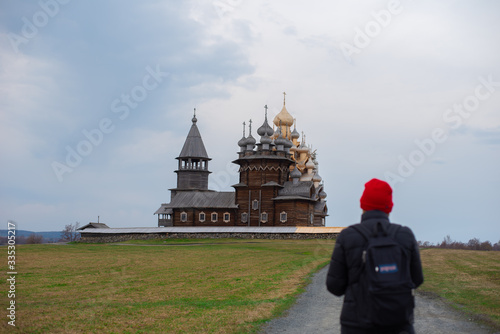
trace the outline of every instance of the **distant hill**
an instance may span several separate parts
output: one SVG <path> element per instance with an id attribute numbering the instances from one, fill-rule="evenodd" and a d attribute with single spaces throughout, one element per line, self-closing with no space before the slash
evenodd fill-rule
<path id="1" fill-rule="evenodd" d="M 61 237 L 61 231 L 37 232 L 30 231 L 24 230 L 16 230 L 16 238 L 19 237 L 27 237 L 32 234 L 40 235 L 43 237 L 43 241 L 44 243 L 53 242 L 58 242 Z M 8 235 L 8 230 L 0 230 L 0 237 L 7 237 Z"/>

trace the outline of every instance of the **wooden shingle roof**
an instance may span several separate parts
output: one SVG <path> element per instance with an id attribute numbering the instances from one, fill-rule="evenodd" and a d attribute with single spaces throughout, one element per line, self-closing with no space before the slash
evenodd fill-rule
<path id="1" fill-rule="evenodd" d="M 99 223 L 91 222 L 77 229 L 78 230 L 82 230 L 90 228 L 109 228 L 106 224 L 102 223 Z"/>
<path id="2" fill-rule="evenodd" d="M 279 190 L 278 195 L 274 200 L 285 199 L 291 199 L 295 198 L 299 199 L 301 198 L 315 200 L 311 196 L 314 190 L 314 186 L 312 181 L 301 181 L 294 185 L 292 181 L 286 181 L 283 188 Z"/>
<path id="3" fill-rule="evenodd" d="M 163 204 L 154 214 L 166 213 L 168 209 L 181 208 L 223 208 L 232 209 L 237 208 L 235 201 L 235 194 L 234 192 L 190 191 L 177 193 L 170 203 Z"/>
<path id="4" fill-rule="evenodd" d="M 182 158 L 201 158 L 211 160 L 209 158 L 199 131 L 196 124 L 196 119 L 197 118 L 193 117 L 193 123 L 187 137 L 183 147 L 177 159 Z"/>

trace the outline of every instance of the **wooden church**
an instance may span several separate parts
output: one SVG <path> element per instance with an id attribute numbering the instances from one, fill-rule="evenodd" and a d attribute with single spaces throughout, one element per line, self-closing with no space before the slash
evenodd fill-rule
<path id="1" fill-rule="evenodd" d="M 237 144 L 240 148 L 237 159 L 232 162 L 239 165 L 239 183 L 233 185 L 235 192 L 219 192 L 208 189 L 208 179 L 210 172 L 208 168 L 209 157 L 197 126 L 196 113 L 192 119 L 192 124 L 183 147 L 178 157 L 177 180 L 177 188 L 170 189 L 171 197 L 170 203 L 163 203 L 155 213 L 158 217 L 158 226 L 316 226 L 325 226 L 325 219 L 327 215 L 326 196 L 322 179 L 319 175 L 315 152 L 305 144 L 305 135 L 300 142 L 300 134 L 296 131 L 294 118 L 287 111 L 284 100 L 282 109 L 273 120 L 275 131 L 268 123 L 266 105 L 264 122 L 257 130 L 257 135 L 261 138 L 258 142 L 252 135 L 251 120 L 249 126 L 248 136 L 244 136 L 247 124 L 243 123 L 243 136 Z"/>

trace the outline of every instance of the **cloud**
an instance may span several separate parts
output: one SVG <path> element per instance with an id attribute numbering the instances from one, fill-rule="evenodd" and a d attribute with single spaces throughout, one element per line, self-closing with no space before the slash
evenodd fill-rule
<path id="1" fill-rule="evenodd" d="M 495 146 L 500 145 L 500 126 L 496 127 L 484 128 L 479 128 L 471 126 L 463 126 L 455 131 L 453 134 L 455 135 L 470 136 L 474 137 L 480 144 L 490 146 Z"/>
<path id="2" fill-rule="evenodd" d="M 441 157 L 435 157 L 431 159 L 431 162 L 435 164 L 446 164 L 446 159 L 445 159 Z"/>
<path id="3" fill-rule="evenodd" d="M 231 170 L 241 136 L 241 123 L 252 118 L 258 128 L 264 118 L 263 106 L 268 104 L 270 120 L 282 107 L 282 92 L 287 91 L 287 107 L 317 152 L 330 210 L 328 225 L 347 225 L 360 217 L 358 203 L 363 184 L 372 177 L 383 177 L 386 171 L 396 171 L 400 160 L 419 148 L 414 141 L 427 139 L 437 127 L 450 136 L 394 190 L 399 204 L 394 216 L 402 223 L 416 227 L 420 239 L 438 241 L 455 229 L 463 234 L 451 236 L 462 241 L 475 236 L 485 239 L 497 232 L 490 223 L 479 226 L 477 235 L 463 227 L 472 219 L 491 223 L 495 216 L 483 203 L 498 201 L 498 160 L 492 151 L 499 143 L 498 89 L 453 131 L 442 117 L 449 109 L 473 95 L 481 77 L 500 81 L 500 69 L 495 56 L 500 53 L 496 32 L 500 27 L 496 15 L 500 5 L 491 1 L 480 6 L 461 1 L 401 1 L 402 13 L 391 16 L 391 21 L 347 62 L 339 44 L 354 43 L 354 37 L 388 8 L 389 1 L 372 1 L 292 3 L 285 1 L 190 1 L 111 1 L 100 3 L 69 1 L 16 53 L 7 36 L 12 33 L 21 34 L 25 17 L 30 20 L 41 8 L 39 3 L 2 2 L 0 10 L 0 157 L 4 173 L 0 178 L 1 220 L 13 219 L 39 230 L 57 229 L 78 220 L 84 223 L 100 215 L 112 226 L 154 226 L 153 213 L 161 202 L 169 201 L 168 189 L 175 186 L 176 159 L 191 124 L 193 108 L 197 108 L 198 125 L 210 157 L 211 186 L 228 191 L 238 178 Z M 50 165 L 55 161 L 65 163 L 69 148 L 76 150 L 82 142 L 91 140 L 84 134 L 99 128 L 103 119 L 110 119 L 113 127 L 72 172 L 59 183 Z M 168 73 L 143 100 L 140 96 L 149 69 Z M 136 107 L 126 106 L 125 97 L 139 95 Z M 474 175 L 474 182 L 456 183 L 465 175 Z M 113 101 L 129 111 L 113 112 Z M 471 184 L 477 197 L 468 204 Z M 39 207 L 41 214 L 27 213 Z M 427 208 L 416 215 L 416 208 Z"/>
<path id="4" fill-rule="evenodd" d="M 477 130 L 473 131 L 473 135 L 481 141 L 479 142 L 489 145 L 493 146 L 497 146 L 500 145 L 500 127 L 496 127 L 498 128 L 483 130 Z"/>
<path id="5" fill-rule="evenodd" d="M 171 132 L 179 118 L 178 109 L 190 99 L 204 99 L 227 95 L 227 84 L 252 71 L 247 57 L 236 43 L 224 38 L 211 38 L 211 43 L 205 43 L 209 37 L 201 24 L 189 19 L 189 3 L 175 4 L 169 2 L 127 3 L 110 2 L 99 4 L 69 2 L 28 44 L 19 46 L 19 54 L 10 47 L 7 34 L 22 32 L 23 16 L 28 18 L 41 9 L 37 6 L 8 6 L 9 18 L 1 25 L 2 40 L 0 90 L 2 97 L 2 109 L 0 131 L 3 143 L 10 143 L 1 148 L 1 155 L 10 179 L 3 178 L 2 185 L 9 194 L 16 217 L 29 200 L 42 201 L 43 194 L 53 199 L 55 195 L 73 194 L 66 198 L 81 201 L 92 194 L 86 186 L 112 184 L 116 178 L 104 175 L 120 168 L 123 181 L 130 180 L 136 169 L 135 164 L 154 164 L 160 156 L 168 155 L 167 145 L 175 147 L 185 134 L 181 132 Z M 53 161 L 64 163 L 68 153 L 67 146 L 76 151 L 79 144 L 89 139 L 83 133 L 95 130 L 105 117 L 113 121 L 114 130 L 93 147 L 91 152 L 60 186 L 50 166 Z M 121 121 L 111 108 L 111 103 L 142 84 L 148 67 L 169 73 L 169 77 L 134 110 L 127 119 Z M 120 163 L 115 164 L 111 157 L 119 159 Z M 27 191 L 33 193 L 30 200 L 27 196 Z M 142 125 L 153 133 L 141 129 Z M 89 180 L 101 180 L 97 184 Z M 67 201 L 59 199 L 60 204 Z"/>

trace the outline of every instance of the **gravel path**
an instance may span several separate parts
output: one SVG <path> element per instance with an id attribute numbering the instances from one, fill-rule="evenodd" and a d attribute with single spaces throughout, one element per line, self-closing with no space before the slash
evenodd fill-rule
<path id="1" fill-rule="evenodd" d="M 302 334 L 340 333 L 339 320 L 343 297 L 336 297 L 327 292 L 325 283 L 328 267 L 326 267 L 312 277 L 312 282 L 303 294 L 299 296 L 297 302 L 283 317 L 272 320 L 263 327 L 261 334 L 273 334 L 277 333 Z M 452 309 L 440 300 L 419 294 L 416 298 L 415 321 L 416 334 L 486 334 L 499 333 L 471 321 L 462 314 Z"/>

